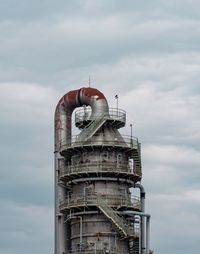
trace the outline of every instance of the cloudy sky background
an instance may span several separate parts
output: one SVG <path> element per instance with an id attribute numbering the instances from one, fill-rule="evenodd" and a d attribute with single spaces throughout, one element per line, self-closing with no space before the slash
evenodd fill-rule
<path id="1" fill-rule="evenodd" d="M 81 0 L 67 1 L 37 0 L 33 1 L 21 0 L 0 0 L 0 121 L 1 125 L 0 140 L 1 161 L 0 180 L 0 254 L 20 254 L 24 253 L 35 254 L 53 253 L 53 118 L 54 110 L 59 98 L 67 91 L 88 85 L 88 76 L 91 75 L 91 85 L 104 92 L 111 106 L 116 107 L 115 94 L 119 94 L 119 106 L 127 111 L 127 127 L 120 131 L 124 134 L 130 134 L 130 122 L 134 127 L 134 135 L 138 137 L 142 143 L 143 173 L 143 182 L 147 192 L 147 211 L 152 214 L 151 233 L 151 247 L 156 253 L 195 254 L 199 253 L 200 228 L 200 130 L 200 17 L 199 13 L 200 1 L 194 0 L 163 0 L 143 1 L 127 0 L 123 1 L 107 0 Z"/>

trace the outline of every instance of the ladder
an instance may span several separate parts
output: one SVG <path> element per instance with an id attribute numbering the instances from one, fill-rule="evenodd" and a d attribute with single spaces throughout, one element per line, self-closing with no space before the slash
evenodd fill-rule
<path id="1" fill-rule="evenodd" d="M 132 157 L 133 155 L 134 164 L 135 172 L 139 175 L 140 175 L 142 171 L 141 158 L 140 149 L 140 145 L 138 141 L 137 142 L 137 147 L 135 148 L 133 144 L 133 150 Z"/>
<path id="2" fill-rule="evenodd" d="M 132 254 L 139 254 L 139 237 L 135 238 L 129 239 L 129 253 Z"/>

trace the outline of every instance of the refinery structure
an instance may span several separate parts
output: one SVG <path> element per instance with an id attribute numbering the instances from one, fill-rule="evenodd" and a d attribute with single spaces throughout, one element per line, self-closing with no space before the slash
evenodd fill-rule
<path id="1" fill-rule="evenodd" d="M 104 95 L 96 89 L 88 87 L 77 90 L 70 91 L 61 98 L 56 108 L 55 115 L 55 250 L 55 254 L 150 254 L 149 246 L 150 224 L 150 215 L 145 213 L 145 193 L 144 188 L 141 184 L 142 173 L 141 160 L 140 144 L 137 138 L 132 136 L 122 136 L 118 130 L 126 125 L 126 113 L 117 107 L 116 109 L 110 108 Z M 75 126 L 81 130 L 79 135 L 72 137 L 72 114 L 75 109 Z M 138 197 L 132 195 L 134 190 L 138 190 Z"/>

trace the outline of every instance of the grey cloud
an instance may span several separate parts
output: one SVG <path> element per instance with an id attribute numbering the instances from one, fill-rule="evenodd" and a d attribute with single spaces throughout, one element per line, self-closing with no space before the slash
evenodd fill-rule
<path id="1" fill-rule="evenodd" d="M 163 195 L 158 193 L 151 196 L 149 201 L 152 205 L 151 210 L 152 208 L 157 221 L 154 221 L 156 229 L 153 234 L 158 241 L 156 239 L 156 245 L 162 247 L 166 251 L 172 248 L 176 249 L 179 254 L 178 246 L 182 246 L 188 234 L 193 237 L 189 237 L 187 243 L 183 246 L 186 251 L 194 250 L 191 246 L 196 244 L 197 239 L 198 231 L 196 224 L 199 224 L 199 215 L 198 211 L 199 207 L 199 200 L 196 200 L 192 197 L 199 195 L 199 191 L 184 191 L 183 193 L 179 193 L 171 195 Z M 166 233 L 171 236 L 169 238 L 165 236 Z M 159 210 L 154 208 L 159 207 Z M 192 211 L 191 207 L 195 208 Z"/>
<path id="2" fill-rule="evenodd" d="M 179 52 L 192 51 L 199 51 L 198 37 L 199 31 L 199 21 L 193 20 L 170 19 L 170 16 L 163 19 L 148 18 L 135 22 L 135 18 L 131 14 L 126 17 L 118 15 L 114 16 L 99 17 L 90 19 L 84 16 L 72 17 L 63 17 L 59 19 L 41 20 L 30 21 L 25 23 L 21 21 L 9 21 L 1 22 L 0 29 L 2 35 L 1 52 L 2 59 L 0 64 L 4 70 L 4 81 L 5 79 L 5 72 L 9 67 L 11 71 L 18 66 L 17 76 L 23 80 L 23 74 L 30 75 L 32 79 L 35 74 L 40 76 L 49 82 L 51 82 L 48 76 L 49 71 L 54 75 L 59 71 L 70 70 L 79 67 L 83 68 L 87 66 L 89 67 L 95 63 L 102 64 L 111 64 L 117 61 L 121 58 L 127 57 L 131 54 L 135 57 L 147 55 Z"/>
<path id="3" fill-rule="evenodd" d="M 190 189 L 192 185 L 192 187 L 198 190 L 199 186 L 200 177 L 199 168 L 200 164 L 199 157 L 199 152 L 186 147 L 177 147 L 161 146 L 157 145 L 157 146 L 144 147 L 143 150 L 144 179 L 146 181 L 151 185 L 150 190 L 151 193 L 170 193 L 176 195 L 177 191 L 183 192 Z"/>
<path id="4" fill-rule="evenodd" d="M 41 1 L 37 0 L 32 3 L 33 2 L 28 2 L 25 0 L 2 0 L 0 6 L 0 12 L 1 20 L 21 20 L 23 21 L 39 19 L 41 20 L 50 18 L 50 17 L 58 15 L 58 14 L 67 15 L 75 14 L 78 10 L 82 9 L 82 1 L 69 1 L 59 0 L 59 2 L 57 2 L 50 0 L 45 0 Z"/>
<path id="5" fill-rule="evenodd" d="M 18 203 L 10 202 L 3 202 L 1 201 L 0 232 L 1 237 L 0 242 L 0 249 L 1 253 L 6 253 L 11 254 L 23 252 L 36 253 L 41 254 L 47 251 L 51 253 L 53 248 L 52 243 L 53 237 L 52 230 L 53 226 L 52 219 L 52 209 L 41 206 L 27 205 L 22 205 Z"/>
<path id="6" fill-rule="evenodd" d="M 55 106 L 60 96 L 70 90 L 83 86 L 88 86 L 88 76 L 91 75 L 91 85 L 104 92 L 111 106 L 116 107 L 115 93 L 119 95 L 119 106 L 127 111 L 127 127 L 120 132 L 130 134 L 130 123 L 133 123 L 134 133 L 142 143 L 143 167 L 144 176 L 143 182 L 147 191 L 147 211 L 152 213 L 152 247 L 156 253 L 197 253 L 199 234 L 199 142 L 200 138 L 199 125 L 200 78 L 199 71 L 199 4 L 198 0 L 170 1 L 159 0 L 153 1 L 96 1 L 92 0 L 82 1 L 37 1 L 32 2 L 7 0 L 0 3 L 0 41 L 0 95 L 1 143 L 0 202 L 3 209 L 0 218 L 0 234 L 2 235 L 0 252 L 7 254 L 30 253 L 38 253 L 53 252 L 53 209 L 53 115 Z M 7 240 L 12 239 L 12 246 Z"/>
<path id="7" fill-rule="evenodd" d="M 53 193 L 52 182 L 53 184 L 53 139 L 48 138 L 53 136 L 53 116 L 51 113 L 54 108 L 56 91 L 52 89 L 33 84 L 5 84 L 0 87 L 1 110 L 0 114 L 2 121 L 1 125 L 2 129 L 0 136 L 2 145 L 0 149 L 2 157 L 1 162 L 2 167 L 0 175 L 1 175 L 0 195 L 2 199 L 38 204 L 43 203 L 48 205 L 52 205 Z"/>
<path id="8" fill-rule="evenodd" d="M 99 77 L 103 77 L 101 83 L 105 85 L 106 75 L 110 78 L 110 88 L 114 88 L 119 93 L 120 107 L 127 109 L 128 122 L 134 119 L 135 134 L 142 138 L 143 149 L 144 183 L 149 193 L 148 210 L 152 212 L 153 219 L 153 225 L 159 224 L 159 228 L 155 226 L 155 230 L 163 230 L 158 242 L 153 233 L 152 246 L 159 250 L 165 248 L 166 244 L 173 243 L 172 239 L 165 243 L 161 238 L 166 238 L 169 232 L 165 223 L 159 217 L 158 211 L 161 204 L 165 205 L 164 201 L 159 203 L 152 202 L 156 193 L 174 195 L 176 191 L 184 194 L 184 188 L 189 189 L 192 175 L 196 176 L 192 186 L 198 189 L 198 148 L 191 150 L 195 140 L 189 136 L 188 149 L 184 150 L 181 146 L 187 142 L 182 139 L 183 133 L 198 137 L 198 125 L 199 95 L 191 92 L 184 78 L 185 73 L 191 77 L 197 72 L 197 68 L 187 68 L 179 56 L 170 58 L 158 58 L 144 59 L 138 64 L 136 60 L 127 59 L 115 65 L 111 65 L 106 71 L 95 66 Z M 1 119 L 5 119 L 4 126 L 10 134 L 11 132 L 6 123 L 15 126 L 15 132 L 11 135 L 12 139 L 2 137 L 6 150 L 2 148 L 2 155 L 13 154 L 12 161 L 5 161 L 6 168 L 1 172 L 5 175 L 2 179 L 3 183 L 8 176 L 12 187 L 2 184 L 2 193 L 6 190 L 7 194 L 1 196 L 1 200 L 14 200 L 21 203 L 38 205 L 45 204 L 48 208 L 52 203 L 52 190 L 53 166 L 51 146 L 53 146 L 53 141 L 49 142 L 50 137 L 53 137 L 53 125 L 53 111 L 59 96 L 68 90 L 74 89 L 73 85 L 56 89 L 33 84 L 2 84 L 1 89 L 1 99 L 4 110 Z M 114 90 L 108 90 L 100 84 L 96 87 L 105 92 L 109 102 L 115 104 Z M 128 78 L 124 80 L 127 84 L 137 75 L 133 88 L 131 85 L 125 87 L 120 84 L 123 80 L 123 76 Z M 173 76 L 178 74 L 180 80 L 185 81 L 181 84 L 174 82 Z M 120 82 L 120 77 L 116 78 L 114 73 L 122 73 Z M 188 171 L 189 160 L 193 161 L 190 166 L 193 170 Z M 181 154 L 177 159 L 173 157 L 173 153 Z M 188 217 L 193 215 L 193 211 L 188 210 Z M 118 80 L 116 89 L 113 80 Z M 167 218 L 167 210 L 162 213 Z M 164 63 L 168 66 L 166 74 Z M 176 248 L 181 239 L 173 246 Z M 180 174 L 181 170 L 189 173 Z M 28 188 L 31 193 L 24 193 Z M 193 59 L 191 55 L 185 55 L 184 59 L 189 56 Z M 70 78 L 75 77 L 75 71 Z M 126 132 L 130 133 L 127 125 Z M 184 206 L 176 207 L 181 210 Z M 133 65 L 135 72 L 131 72 Z M 159 73 L 155 72 L 159 67 Z M 185 119 L 191 120 L 185 123 Z M 13 175 L 9 175 L 12 169 Z M 147 83 L 148 78 L 152 81 Z M 176 204 L 174 200 L 171 205 Z M 196 207 L 191 203 L 192 208 Z M 146 76 L 141 75 L 146 72 Z M 26 180 L 29 179 L 30 185 Z"/>
<path id="9" fill-rule="evenodd" d="M 199 124 L 199 107 L 196 107 L 196 103 L 192 103 L 193 101 L 193 96 L 187 94 L 180 91 L 173 90 L 169 92 L 157 92 L 151 87 L 146 87 L 133 90 L 131 97 L 130 94 L 123 98 L 126 108 L 131 109 L 128 112 L 132 121 L 136 122 L 135 133 L 143 137 L 143 140 L 147 142 L 171 143 L 180 144 L 184 143 L 190 145 L 194 145 L 195 143 L 198 148 L 199 132 L 198 128 Z M 148 127 L 148 132 L 142 131 Z M 134 97 L 134 100 L 130 99 Z M 148 108 L 148 111 L 145 110 Z"/>

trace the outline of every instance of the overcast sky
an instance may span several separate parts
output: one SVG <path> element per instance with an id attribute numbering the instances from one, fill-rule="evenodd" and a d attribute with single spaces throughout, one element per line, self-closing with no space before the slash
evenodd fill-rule
<path id="1" fill-rule="evenodd" d="M 0 140 L 0 157 L 1 161 L 0 180 L 0 254 L 36 254 L 53 253 L 53 120 L 54 110 L 59 98 L 66 92 L 88 85 L 88 76 L 91 75 L 91 85 L 104 93 L 111 107 L 116 106 L 115 95 L 119 94 L 119 107 L 127 111 L 127 127 L 121 130 L 121 134 L 130 134 L 130 126 L 132 122 L 134 135 L 138 137 L 142 143 L 143 183 L 147 192 L 147 212 L 152 214 L 151 229 L 151 248 L 158 254 L 198 254 L 200 235 L 200 74 L 200 0 L 123 0 L 61 0 L 57 1 L 49 0 L 0 0 L 0 121 L 1 125 Z"/>

